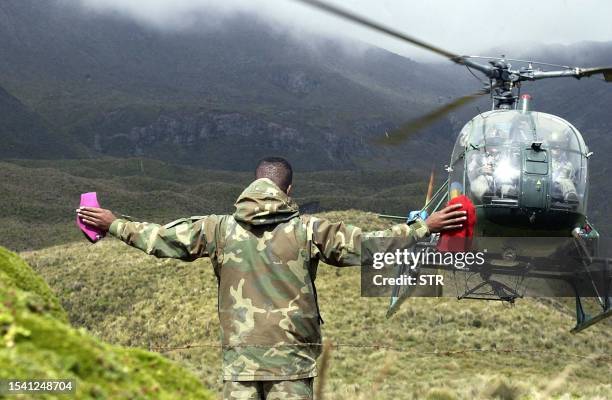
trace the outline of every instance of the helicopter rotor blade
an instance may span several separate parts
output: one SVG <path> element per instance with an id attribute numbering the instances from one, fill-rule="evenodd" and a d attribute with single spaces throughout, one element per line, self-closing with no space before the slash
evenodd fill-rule
<path id="1" fill-rule="evenodd" d="M 581 68 L 579 72 L 580 77 L 584 76 L 587 77 L 598 74 L 603 74 L 604 80 L 607 82 L 612 82 L 612 67 L 596 67 L 592 68 Z"/>
<path id="2" fill-rule="evenodd" d="M 494 86 L 487 86 L 479 91 L 456 99 L 450 103 L 444 105 L 435 110 L 405 124 L 396 130 L 385 135 L 385 137 L 377 140 L 378 143 L 386 145 L 396 145 L 401 143 L 410 137 L 410 135 L 418 131 L 423 128 L 428 126 L 439 120 L 451 112 L 473 101 L 478 99 L 482 96 L 490 93 Z"/>
<path id="3" fill-rule="evenodd" d="M 481 72 L 490 78 L 494 77 L 494 69 L 489 65 L 476 62 L 469 59 L 469 57 L 463 56 L 446 50 L 399 31 L 386 26 L 368 18 L 358 15 L 347 10 L 330 4 L 321 0 L 293 0 L 318 9 L 336 16 L 361 25 L 392 37 L 412 44 L 423 49 L 433 52 L 442 56 L 459 65 L 465 65 Z"/>
<path id="4" fill-rule="evenodd" d="M 530 75 L 527 76 L 527 80 L 536 80 L 549 78 L 566 77 L 573 77 L 579 79 L 585 77 L 590 77 L 594 75 L 601 74 L 603 75 L 605 81 L 612 82 L 612 67 L 595 67 L 593 68 L 572 68 L 564 70 L 554 71 L 535 71 Z"/>
<path id="5" fill-rule="evenodd" d="M 463 64 L 464 57 L 453 53 L 396 30 L 387 27 L 377 22 L 365 17 L 353 13 L 349 11 L 335 6 L 319 0 L 294 0 L 318 9 L 377 31 L 433 52 L 445 57 L 459 64 Z"/>

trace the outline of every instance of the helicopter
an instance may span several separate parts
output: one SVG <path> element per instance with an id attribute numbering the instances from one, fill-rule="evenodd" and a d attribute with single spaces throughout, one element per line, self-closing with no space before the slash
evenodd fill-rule
<path id="1" fill-rule="evenodd" d="M 474 205 L 477 222 L 469 242 L 470 250 L 478 249 L 487 251 L 487 262 L 483 265 L 458 268 L 438 262 L 423 262 L 409 269 L 404 265 L 397 265 L 396 276 L 417 276 L 428 269 L 464 274 L 465 284 L 457 293 L 457 299 L 497 300 L 512 303 L 530 290 L 554 296 L 576 298 L 576 324 L 571 332 L 576 333 L 612 315 L 612 258 L 602 254 L 611 247 L 602 242 L 598 232 L 586 217 L 589 185 L 588 164 L 592 155 L 579 130 L 569 122 L 555 115 L 532 110 L 531 95 L 520 93 L 522 83 L 554 78 L 571 78 L 579 79 L 602 75 L 606 82 L 612 82 L 612 67 L 583 68 L 501 57 L 464 56 L 450 52 L 360 15 L 320 0 L 295 0 L 320 10 L 440 55 L 457 64 L 483 75 L 483 88 L 474 93 L 459 98 L 384 135 L 378 142 L 382 144 L 397 144 L 409 138 L 411 134 L 434 123 L 454 110 L 486 95 L 491 98 L 491 110 L 478 114 L 464 125 L 458 135 L 446 171 L 449 177 L 435 191 L 433 171 L 431 176 L 425 204 L 422 209 L 410 212 L 408 219 L 436 211 L 457 196 L 466 196 Z M 392 290 L 387 316 L 391 317 L 416 289 L 395 286 Z M 440 243 L 440 234 L 414 245 L 413 252 L 437 249 Z M 585 299 L 596 300 L 595 314 L 589 315 L 584 305 Z M 408 217 L 379 214 L 383 218 L 406 221 Z M 534 289 L 526 284 L 529 279 L 539 282 Z M 511 62 L 527 64 L 514 69 Z M 541 66 L 558 68 L 554 70 L 541 70 Z"/>

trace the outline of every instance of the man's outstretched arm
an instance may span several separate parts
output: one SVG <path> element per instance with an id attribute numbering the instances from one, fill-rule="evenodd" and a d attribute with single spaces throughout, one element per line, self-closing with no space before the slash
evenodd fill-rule
<path id="1" fill-rule="evenodd" d="M 437 212 L 432 213 L 425 221 L 418 220 L 412 224 L 397 224 L 386 230 L 367 232 L 363 232 L 360 228 L 340 222 L 334 223 L 311 216 L 307 222 L 310 236 L 320 259 L 328 264 L 338 266 L 356 266 L 361 264 L 361 245 L 363 240 L 376 237 L 382 237 L 396 238 L 402 242 L 397 245 L 409 246 L 418 240 L 432 233 L 461 228 L 466 219 L 466 211 L 459 211 L 461 204 L 455 204 L 447 207 Z"/>
<path id="2" fill-rule="evenodd" d="M 154 223 L 129 221 L 125 219 L 118 218 L 109 210 L 90 207 L 84 207 L 77 210 L 78 216 L 87 224 L 107 232 L 133 247 L 160 258 L 173 258 L 191 261 L 197 258 L 209 255 L 208 238 L 213 238 L 216 222 L 216 216 L 203 217 L 199 219 L 189 218 L 180 219 L 163 226 Z"/>

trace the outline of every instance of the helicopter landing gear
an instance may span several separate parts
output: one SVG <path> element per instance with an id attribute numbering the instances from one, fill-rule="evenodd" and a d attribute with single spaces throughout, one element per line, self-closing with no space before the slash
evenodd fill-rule
<path id="1" fill-rule="evenodd" d="M 574 291 L 576 304 L 576 325 L 570 332 L 577 333 L 604 319 L 612 316 L 612 259 L 608 258 L 595 257 L 593 252 L 589 250 L 589 247 L 582 234 L 580 229 L 577 229 L 572 232 L 574 237 L 576 247 L 581 257 L 581 265 L 585 271 L 580 271 L 580 275 L 568 282 L 572 287 Z M 585 310 L 582 298 L 587 297 L 594 297 L 600 311 L 594 315 L 589 315 Z"/>
<path id="2" fill-rule="evenodd" d="M 572 284 L 576 297 L 576 326 L 571 331 L 571 333 L 577 333 L 595 324 L 600 321 L 609 317 L 612 315 L 612 298 L 609 293 L 605 298 L 597 299 L 602 309 L 600 313 L 592 316 L 585 312 L 580 294 L 576 286 Z"/>

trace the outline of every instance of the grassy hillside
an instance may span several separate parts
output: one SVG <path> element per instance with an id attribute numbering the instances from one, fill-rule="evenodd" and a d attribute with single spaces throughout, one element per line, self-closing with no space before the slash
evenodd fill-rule
<path id="1" fill-rule="evenodd" d="M 563 398 L 605 399 L 612 397 L 612 386 L 609 380 L 612 370 L 612 344 L 609 339 L 610 321 L 597 325 L 577 335 L 568 333 L 574 322 L 571 308 L 556 301 L 519 300 L 514 308 L 495 302 L 459 301 L 449 298 L 408 300 L 391 320 L 384 319 L 388 299 L 360 298 L 358 269 L 337 269 L 322 264 L 317 281 L 324 323 L 324 337 L 333 343 L 346 344 L 332 349 L 325 391 L 327 399 L 472 399 Z M 93 246 L 84 241 L 27 253 L 23 255 L 48 282 L 60 299 L 73 323 L 112 343 L 159 350 L 197 372 L 206 385 L 220 389 L 220 351 L 217 347 L 219 330 L 216 312 L 216 284 L 210 263 L 204 259 L 189 263 L 149 257 L 111 238 Z M 385 223 L 369 213 L 347 211 L 323 214 L 333 220 L 347 220 L 368 229 L 385 227 Z M 167 349 L 193 346 L 188 349 Z"/>
<path id="2" fill-rule="evenodd" d="M 156 354 L 137 349 L 129 349 L 105 343 L 93 337 L 83 329 L 75 329 L 68 324 L 66 314 L 45 282 L 26 264 L 16 255 L 0 247 L 0 379 L 73 379 L 76 383 L 76 397 L 80 399 L 104 399 L 108 398 L 139 399 L 149 398 L 172 399 L 178 398 L 209 399 L 211 395 L 194 376 L 185 369 Z M 46 398 L 57 398 L 50 395 Z"/>
<path id="3" fill-rule="evenodd" d="M 14 250 L 34 249 L 82 239 L 74 224 L 74 212 L 82 192 L 97 191 L 102 206 L 139 219 L 167 222 L 183 216 L 232 212 L 234 200 L 253 178 L 252 173 L 205 170 L 174 165 L 147 159 L 106 159 L 98 160 L 35 161 L 25 160 L 8 163 L 0 162 L 0 179 L 3 191 L 0 195 L 0 244 Z M 358 171 L 318 172 L 303 173 L 296 170 L 294 188 L 295 197 L 303 208 L 309 211 L 334 210 L 354 208 L 390 213 L 404 213 L 412 207 L 420 207 L 426 191 L 426 178 L 413 171 L 368 172 Z"/>

